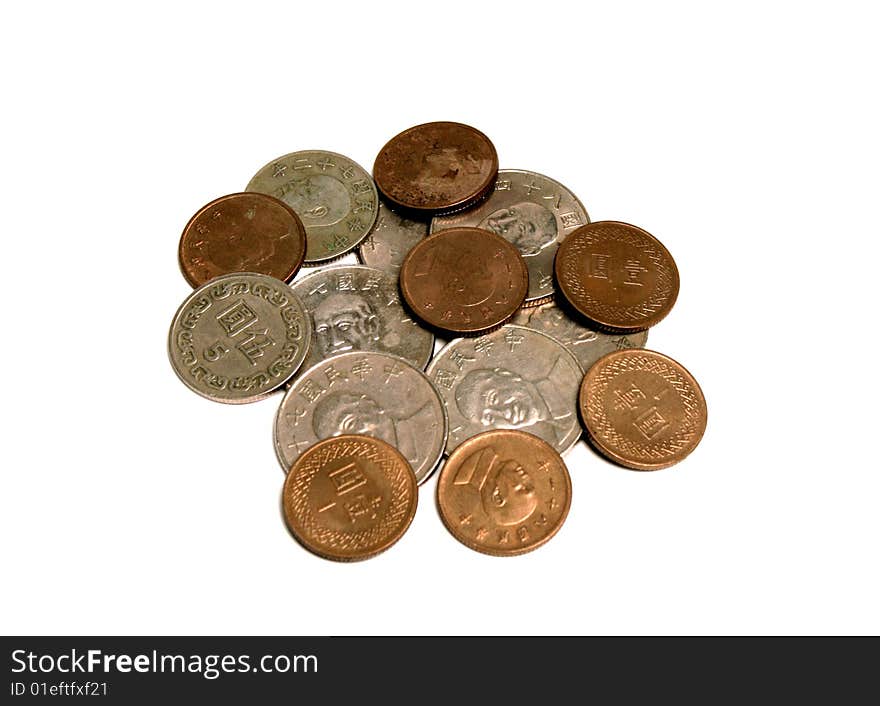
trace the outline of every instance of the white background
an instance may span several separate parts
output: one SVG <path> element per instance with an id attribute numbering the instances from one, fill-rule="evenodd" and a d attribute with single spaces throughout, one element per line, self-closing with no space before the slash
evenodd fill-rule
<path id="1" fill-rule="evenodd" d="M 711 3 L 492 3 L 148 3 L 17 3 L 0 21 L 2 71 L 3 441 L 0 535 L 3 543 L 0 624 L 8 634 L 733 633 L 876 633 L 880 630 L 877 336 L 878 199 L 877 19 L 869 3 L 734 3 L 726 11 Z M 270 440 L 277 398 L 235 408 L 202 400 L 179 383 L 166 358 L 167 326 L 189 288 L 177 270 L 176 247 L 183 224 L 207 200 L 242 189 L 260 165 L 291 150 L 318 148 L 344 153 L 369 169 L 384 142 L 406 127 L 434 119 L 473 123 L 496 143 L 502 167 L 533 169 L 569 185 L 596 219 L 620 219 L 645 227 L 669 247 L 682 274 L 679 301 L 648 342 L 690 368 L 706 392 L 710 421 L 702 445 L 681 465 L 655 473 L 635 473 L 610 465 L 579 444 L 566 458 L 574 481 L 568 522 L 550 543 L 530 555 L 500 560 L 470 551 L 447 534 L 434 507 L 435 478 L 421 488 L 418 513 L 406 537 L 379 558 L 345 566 L 313 557 L 290 538 L 279 513 L 282 478 Z"/>

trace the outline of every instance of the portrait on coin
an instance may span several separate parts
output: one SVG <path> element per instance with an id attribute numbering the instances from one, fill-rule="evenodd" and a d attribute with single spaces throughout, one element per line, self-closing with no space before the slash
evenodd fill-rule
<path id="1" fill-rule="evenodd" d="M 313 412 L 312 423 L 316 435 L 321 439 L 347 434 L 362 434 L 378 438 L 397 448 L 415 468 L 420 465 L 423 455 L 430 445 L 423 443 L 425 436 L 435 425 L 429 403 L 407 415 L 383 407 L 369 395 L 347 392 L 336 392 L 328 395 L 317 404 Z"/>
<path id="2" fill-rule="evenodd" d="M 567 433 L 572 412 L 563 395 L 551 379 L 557 376 L 555 371 L 562 363 L 561 359 L 557 359 L 546 376 L 535 380 L 527 380 L 517 373 L 501 367 L 473 369 L 466 374 L 455 390 L 455 401 L 458 409 L 464 417 L 472 422 L 487 428 L 501 428 L 522 429 L 543 437 L 548 435 L 562 441 Z"/>
<path id="3" fill-rule="evenodd" d="M 350 212 L 351 202 L 345 186 L 337 179 L 330 176 L 317 174 L 291 181 L 283 186 L 277 196 L 291 207 L 300 217 L 306 226 L 325 226 L 337 224 Z"/>
<path id="4" fill-rule="evenodd" d="M 366 350 L 377 349 L 383 334 L 381 321 L 370 302 L 362 296 L 354 292 L 336 292 L 327 297 L 315 306 L 313 312 L 313 320 L 316 343 L 320 352 L 324 358 L 337 354 L 353 350 Z"/>
<path id="5" fill-rule="evenodd" d="M 450 147 L 440 147 L 427 150 L 422 155 L 420 170 L 416 182 L 434 183 L 453 180 L 466 175 L 478 175 L 481 171 L 481 160 L 468 153 L 463 153 L 461 149 Z"/>
<path id="6" fill-rule="evenodd" d="M 519 462 L 511 459 L 501 460 L 491 447 L 476 453 L 459 468 L 453 481 L 454 485 L 460 487 L 467 486 L 479 493 L 483 510 L 496 524 L 508 526 L 521 523 L 530 517 L 538 505 L 538 498 L 531 477 Z"/>
<path id="7" fill-rule="evenodd" d="M 529 202 L 520 202 L 509 207 L 496 210 L 481 221 L 477 227 L 489 230 L 506 239 L 519 249 L 522 255 L 526 257 L 536 255 L 556 241 L 558 231 L 555 215 L 541 205 Z"/>

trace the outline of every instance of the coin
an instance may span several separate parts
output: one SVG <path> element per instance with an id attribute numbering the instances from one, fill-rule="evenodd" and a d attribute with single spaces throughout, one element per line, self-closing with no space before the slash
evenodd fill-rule
<path id="1" fill-rule="evenodd" d="M 652 235 L 633 225 L 612 221 L 600 221 L 584 226 L 571 233 L 559 248 L 555 263 L 555 271 L 558 287 L 569 304 L 579 313 L 603 329 L 616 332 L 629 332 L 647 329 L 662 320 L 674 305 L 679 289 L 679 277 L 676 265 L 667 249 Z"/>
<path id="2" fill-rule="evenodd" d="M 508 320 L 522 304 L 527 290 L 528 275 L 522 256 L 508 241 L 491 232 L 475 228 L 454 228 L 433 235 L 416 245 L 406 257 L 400 271 L 400 288 L 406 302 L 419 318 L 431 326 L 457 335 L 481 333 L 493 329 Z"/>
<path id="3" fill-rule="evenodd" d="M 409 527 L 417 507 L 418 496 L 416 479 L 410 466 L 397 450 L 382 440 L 361 435 L 347 435 L 320 441 L 300 456 L 286 477 L 282 494 L 282 505 L 286 522 L 292 534 L 305 548 L 322 557 L 338 561 L 352 561 L 366 559 L 381 553 L 398 541 Z"/>
<path id="4" fill-rule="evenodd" d="M 211 280 L 190 294 L 175 314 L 169 333 L 169 357 L 174 370 L 187 387 L 210 400 L 228 403 L 253 402 L 281 386 L 292 377 L 304 360 L 311 336 L 311 325 L 301 304 L 288 285 L 274 278 L 254 273 L 231 273 Z"/>
<path id="5" fill-rule="evenodd" d="M 393 138 L 380 150 L 375 162 L 373 172 L 378 189 L 393 206 L 425 215 L 450 212 L 466 208 L 484 198 L 492 189 L 498 169 L 498 157 L 494 146 L 486 135 L 472 127 L 454 122 L 432 122 L 411 127 Z"/>
<path id="6" fill-rule="evenodd" d="M 570 317 L 564 310 L 552 302 L 521 309 L 511 319 L 510 324 L 522 325 L 549 335 L 560 342 L 574 354 L 584 370 L 588 370 L 601 356 L 613 351 L 634 348 L 643 348 L 647 342 L 648 331 L 644 331 L 627 334 L 609 334 L 594 330 Z"/>
<path id="7" fill-rule="evenodd" d="M 325 151 L 299 151 L 280 157 L 261 168 L 248 184 L 245 191 L 265 193 L 280 199 L 296 212 L 305 226 L 307 241 L 305 264 L 309 266 L 335 259 L 356 247 L 367 236 L 375 221 L 378 208 L 378 195 L 372 179 L 364 169 L 345 156 Z"/>
<path id="8" fill-rule="evenodd" d="M 295 462 L 299 455 L 322 439 L 351 433 L 364 434 L 382 439 L 400 450 L 412 467 L 419 482 L 426 480 L 441 458 L 446 444 L 447 424 L 443 401 L 424 373 L 400 358 L 378 353 L 350 352 L 325 360 L 310 368 L 296 379 L 283 398 L 275 419 L 274 436 L 276 454 L 285 472 Z"/>
<path id="9" fill-rule="evenodd" d="M 650 350 L 624 350 L 608 354 L 599 360 L 587 373 L 580 388 L 579 403 L 582 418 L 593 446 L 610 459 L 629 468 L 648 471 L 664 468 L 681 461 L 697 446 L 705 431 L 707 416 L 705 399 L 697 382 L 685 368 L 669 357 Z"/>
<path id="10" fill-rule="evenodd" d="M 553 264 L 558 246 L 573 229 L 590 222 L 584 206 L 566 187 L 550 178 L 534 172 L 519 170 L 500 170 L 498 174 L 495 188 L 489 197 L 477 206 L 462 212 L 451 215 L 434 217 L 431 223 L 431 234 L 452 227 L 470 226 L 487 229 L 503 237 L 516 246 L 525 259 L 529 274 L 529 287 L 524 306 L 534 305 L 552 298 L 554 291 Z"/>
<path id="11" fill-rule="evenodd" d="M 441 518 L 452 535 L 471 549 L 496 556 L 511 556 L 531 551 L 551 539 L 561 527 L 568 513 L 571 500 L 571 479 L 561 456 L 544 441 L 529 433 L 513 430 L 492 430 L 477 435 L 462 443 L 448 458 L 439 476 L 437 496 Z"/>
<path id="12" fill-rule="evenodd" d="M 184 277 L 191 286 L 197 287 L 218 276 L 235 272 L 254 272 L 267 275 L 283 281 L 290 281 L 301 267 L 305 255 L 306 243 L 305 229 L 297 214 L 286 204 L 270 196 L 257 193 L 234 193 L 212 201 L 200 209 L 188 222 L 181 236 L 179 247 L 179 264 Z"/>
<path id="13" fill-rule="evenodd" d="M 389 353 L 403 358 L 423 370 L 432 355 L 434 347 L 434 335 L 414 322 L 404 309 L 399 297 L 396 278 L 372 268 L 356 265 L 323 268 L 293 283 L 292 288 L 312 318 L 312 341 L 305 364 L 306 368 L 339 353 L 354 351 L 371 351 Z"/>
<path id="14" fill-rule="evenodd" d="M 397 279 L 402 262 L 408 252 L 428 234 L 428 223 L 421 221 L 412 220 L 395 212 L 380 200 L 377 220 L 371 232 L 358 248 L 358 259 L 362 264 L 385 271 Z"/>
<path id="15" fill-rule="evenodd" d="M 569 449 L 582 435 L 577 413 L 577 395 L 583 372 L 575 356 L 559 342 L 545 334 L 520 326 L 507 325 L 480 338 L 462 338 L 452 341 L 437 354 L 428 366 L 427 374 L 446 404 L 449 427 L 447 454 L 469 438 L 489 429 L 520 429 L 542 438 L 561 454 Z"/>

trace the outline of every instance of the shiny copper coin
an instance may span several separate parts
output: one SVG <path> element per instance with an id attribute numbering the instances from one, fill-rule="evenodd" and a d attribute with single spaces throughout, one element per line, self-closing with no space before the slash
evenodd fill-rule
<path id="1" fill-rule="evenodd" d="M 555 274 L 558 286 L 565 299 L 575 310 L 601 329 L 622 333 L 644 330 L 656 324 L 666 316 L 676 301 L 679 289 L 679 274 L 674 260 L 662 243 L 641 228 L 617 221 L 601 221 L 586 225 L 572 232 L 560 246 L 555 259 Z"/>
<path id="2" fill-rule="evenodd" d="M 511 317 L 523 303 L 528 289 L 528 272 L 523 259 L 517 248 L 499 235 L 477 228 L 462 227 L 445 230 L 420 241 L 407 255 L 400 269 L 400 286 L 404 299 L 413 311 L 424 323 L 455 335 L 472 335 L 486 332 L 499 326 Z"/>
<path id="3" fill-rule="evenodd" d="M 270 196 L 257 193 L 234 193 L 217 199 L 202 207 L 188 222 L 181 236 L 179 247 L 179 263 L 184 277 L 193 287 L 197 287 L 218 276 L 236 272 L 253 272 L 270 276 L 282 281 L 289 281 L 299 270 L 305 257 L 306 245 L 305 229 L 297 214 L 284 203 Z"/>
<path id="4" fill-rule="evenodd" d="M 507 556 L 525 553 L 539 547 L 555 535 L 566 518 L 571 503 L 571 481 L 567 468 L 558 453 L 544 441 L 526 432 L 515 430 L 493 430 L 472 437 L 456 448 L 443 467 L 438 483 L 438 503 L 442 520 L 454 537 L 474 550 L 497 556 Z"/>
<path id="5" fill-rule="evenodd" d="M 493 144 L 483 133 L 469 126 L 454 122 L 432 122 L 410 128 L 391 139 L 378 154 L 373 169 L 373 175 L 379 190 L 392 205 L 405 210 L 426 216 L 457 211 L 476 203 L 491 192 L 498 172 L 498 156 Z"/>
<path id="6" fill-rule="evenodd" d="M 357 435 L 345 435 L 321 440 L 304 451 L 293 464 L 285 480 L 282 496 L 283 512 L 290 531 L 301 544 L 314 553 L 331 560 L 351 561 L 369 558 L 387 549 L 400 539 L 411 523 L 416 510 L 418 497 L 416 476 L 406 460 L 391 444 L 372 437 Z"/>
<path id="7" fill-rule="evenodd" d="M 648 471 L 662 469 L 681 461 L 698 445 L 704 433 L 707 421 L 706 402 L 698 383 L 686 369 L 673 359 L 653 351 L 633 349 L 614 352 L 602 357 L 590 368 L 581 385 L 579 403 L 581 415 L 593 446 L 611 460 L 631 469 Z"/>

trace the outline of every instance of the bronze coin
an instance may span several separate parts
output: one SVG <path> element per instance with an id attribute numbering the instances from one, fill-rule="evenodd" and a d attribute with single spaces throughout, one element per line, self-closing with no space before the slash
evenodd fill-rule
<path id="1" fill-rule="evenodd" d="M 571 233 L 559 247 L 555 261 L 555 274 L 559 289 L 571 307 L 601 329 L 617 333 L 627 333 L 646 329 L 662 320 L 674 305 L 679 289 L 679 274 L 674 260 L 662 243 L 641 228 L 617 221 L 600 221 L 586 225 Z"/>
<path id="2" fill-rule="evenodd" d="M 478 228 L 462 227 L 444 230 L 421 241 L 408 253 L 400 269 L 400 288 L 406 303 L 423 322 L 443 331 L 458 335 L 474 335 L 490 331 L 507 321 L 522 305 L 528 289 L 528 272 L 523 259 L 516 247 L 500 236 Z"/>
<path id="3" fill-rule="evenodd" d="M 521 554 L 535 549 L 553 537 L 563 524 L 569 510 L 571 499 L 571 479 L 562 458 L 549 444 L 527 432 L 506 429 L 485 432 L 470 438 L 455 449 L 444 465 L 438 483 L 437 499 L 442 520 L 454 537 L 473 550 L 497 556 L 507 556 Z"/>
<path id="4" fill-rule="evenodd" d="M 290 281 L 299 270 L 304 260 L 306 247 L 305 229 L 297 214 L 284 203 L 270 196 L 258 193 L 235 193 L 218 198 L 202 207 L 189 221 L 183 231 L 179 246 L 179 264 L 184 277 L 195 288 L 218 276 L 238 272 L 253 272 L 270 276 L 283 281 Z"/>
<path id="5" fill-rule="evenodd" d="M 698 383 L 686 369 L 673 359 L 654 351 L 632 349 L 613 352 L 602 357 L 590 368 L 582 383 L 579 396 L 580 413 L 593 446 L 611 460 L 631 469 L 648 471 L 662 469 L 681 461 L 698 445 L 704 433 L 707 421 L 706 402 Z"/>
<path id="6" fill-rule="evenodd" d="M 373 175 L 379 191 L 393 206 L 425 217 L 431 215 L 461 210 L 475 204 L 491 192 L 498 172 L 498 157 L 494 146 L 486 135 L 472 127 L 454 122 L 433 122 L 415 126 L 395 136 L 381 149 L 374 164 Z"/>
<path id="7" fill-rule="evenodd" d="M 319 556 L 336 561 L 353 561 L 369 558 L 387 549 L 402 537 L 415 515 L 418 497 L 416 477 L 408 462 L 393 446 L 379 439 L 360 435 L 343 435 L 322 440 L 305 450 L 294 463 L 285 480 L 282 496 L 283 512 L 290 531 L 303 546 Z"/>

